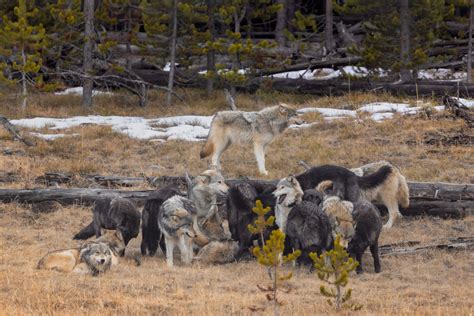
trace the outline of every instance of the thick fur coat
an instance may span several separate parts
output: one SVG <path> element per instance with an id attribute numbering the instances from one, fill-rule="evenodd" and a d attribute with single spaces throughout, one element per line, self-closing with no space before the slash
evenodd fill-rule
<path id="1" fill-rule="evenodd" d="M 284 104 L 266 108 L 258 112 L 228 111 L 217 112 L 212 121 L 208 137 L 206 142 L 200 153 L 201 159 L 206 157 L 211 156 L 211 162 L 213 167 L 220 169 L 220 158 L 223 152 L 232 144 L 252 143 L 259 170 L 262 175 L 267 175 L 268 173 L 265 167 L 265 155 L 266 147 L 280 134 L 289 126 L 290 120 L 297 115 L 296 110 Z"/>

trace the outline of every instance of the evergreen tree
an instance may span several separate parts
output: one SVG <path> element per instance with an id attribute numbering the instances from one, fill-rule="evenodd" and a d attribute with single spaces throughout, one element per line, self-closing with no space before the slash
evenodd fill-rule
<path id="1" fill-rule="evenodd" d="M 444 20 L 453 14 L 454 6 L 442 0 L 417 0 L 409 1 L 408 8 L 408 16 L 403 15 L 403 24 L 400 9 L 401 0 L 378 0 L 369 2 L 361 0 L 346 0 L 342 6 L 335 3 L 334 8 L 339 14 L 357 17 L 363 20 L 366 35 L 361 48 L 354 47 L 351 52 L 363 57 L 362 64 L 372 70 L 381 68 L 399 72 L 403 69 L 412 69 L 417 70 L 419 66 L 430 61 L 429 50 L 436 39 L 442 38 L 444 31 Z M 400 40 L 406 34 L 408 39 Z"/>
<path id="2" fill-rule="evenodd" d="M 0 30 L 0 55 L 6 56 L 8 60 L 0 62 L 0 77 L 4 82 L 21 84 L 22 90 L 22 103 L 21 108 L 25 110 L 27 103 L 27 85 L 41 81 L 41 77 L 39 73 L 43 62 L 41 53 L 45 45 L 45 30 L 42 24 L 32 25 L 30 21 L 34 19 L 38 14 L 38 9 L 30 10 L 27 6 L 27 0 L 19 0 L 18 4 L 14 9 L 14 18 L 9 18 L 4 15 Z"/>

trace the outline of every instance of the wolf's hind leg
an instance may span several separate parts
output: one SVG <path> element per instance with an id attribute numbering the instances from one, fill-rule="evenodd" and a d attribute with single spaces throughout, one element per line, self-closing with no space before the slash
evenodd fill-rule
<path id="1" fill-rule="evenodd" d="M 215 145 L 213 153 L 211 159 L 212 167 L 216 168 L 217 170 L 221 170 L 220 162 L 220 158 L 223 152 L 227 149 L 230 144 L 228 141 L 224 141 L 226 142 L 215 143 Z"/>
<path id="2" fill-rule="evenodd" d="M 400 214 L 397 200 L 391 198 L 386 200 L 385 199 L 384 203 L 388 210 L 389 215 L 389 219 L 388 221 L 383 227 L 384 230 L 389 229 L 392 227 L 398 217 L 401 217 L 401 214 Z"/>

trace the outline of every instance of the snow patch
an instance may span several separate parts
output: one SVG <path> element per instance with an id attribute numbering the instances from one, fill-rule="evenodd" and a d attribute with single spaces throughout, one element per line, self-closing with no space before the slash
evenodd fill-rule
<path id="1" fill-rule="evenodd" d="M 56 92 L 53 94 L 58 95 L 83 95 L 83 87 L 72 87 L 74 88 L 69 88 L 59 92 Z M 107 91 L 93 90 L 92 93 L 93 96 L 104 95 L 108 96 L 112 96 L 114 94 L 111 92 Z"/>

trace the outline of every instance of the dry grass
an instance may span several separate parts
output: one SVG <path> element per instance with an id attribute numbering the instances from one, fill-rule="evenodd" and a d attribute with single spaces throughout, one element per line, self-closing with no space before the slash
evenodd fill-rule
<path id="1" fill-rule="evenodd" d="M 190 267 L 177 266 L 172 269 L 167 268 L 163 256 L 144 258 L 142 266 L 135 267 L 130 256 L 138 252 L 139 238 L 133 241 L 122 264 L 110 273 L 98 278 L 62 274 L 34 269 L 37 262 L 48 250 L 76 246 L 70 237 L 91 220 L 90 209 L 78 206 L 60 207 L 53 213 L 37 213 L 30 205 L 0 204 L 0 314 L 219 314 L 271 314 L 271 309 L 261 310 L 267 303 L 255 285 L 267 282 L 265 270 L 254 262 L 207 267 L 195 263 Z M 331 163 L 351 167 L 386 158 L 398 165 L 409 180 L 430 181 L 472 182 L 474 159 L 472 147 L 460 146 L 427 145 L 423 142 L 428 133 L 459 131 L 464 123 L 439 116 L 429 119 L 425 117 L 399 118 L 381 123 L 345 121 L 325 122 L 316 114 L 306 114 L 306 120 L 320 123 L 311 128 L 298 131 L 288 130 L 269 147 L 267 165 L 271 179 L 302 171 L 296 162 L 302 159 L 313 164 Z M 136 176 L 140 174 L 153 175 L 180 175 L 187 171 L 197 173 L 207 167 L 207 162 L 198 159 L 201 143 L 174 141 L 164 143 L 133 140 L 102 126 L 82 126 L 66 132 L 81 135 L 50 141 L 37 140 L 37 147 L 28 148 L 10 140 L 9 135 L 0 130 L 1 147 L 10 147 L 14 155 L 0 154 L 0 171 L 17 173 L 21 180 L 3 187 L 33 187 L 35 177 L 46 172 L 70 172 L 76 175 L 92 173 Z M 370 255 L 364 256 L 365 274 L 353 277 L 350 284 L 354 290 L 353 299 L 364 306 L 360 314 L 472 315 L 474 308 L 472 301 L 474 272 L 472 251 L 449 252 L 432 250 L 421 254 L 382 257 L 382 273 L 374 274 Z M 179 104 L 172 108 L 160 108 L 161 96 L 154 93 L 149 109 L 130 109 L 131 100 L 123 97 L 99 98 L 93 112 L 82 110 L 79 98 L 42 96 L 24 113 L 18 113 L 14 107 L 1 105 L 2 114 L 14 118 L 37 115 L 57 117 L 84 114 L 142 115 L 150 117 L 188 113 L 207 114 L 227 108 L 220 93 L 211 102 L 196 91 L 180 91 L 193 106 Z M 463 220 L 405 219 L 381 235 L 381 244 L 411 240 L 425 242 L 444 237 L 473 236 L 474 220 L 472 216 Z M 318 293 L 320 283 L 315 276 L 298 269 L 292 281 L 293 291 L 284 296 L 283 314 L 313 315 L 334 313 Z M 240 96 L 237 101 L 241 109 L 254 110 L 276 101 L 295 103 L 299 107 L 304 105 L 355 108 L 368 101 L 406 101 L 384 95 L 353 95 L 337 98 L 313 98 L 301 95 L 291 102 L 294 96 L 275 94 L 258 94 L 254 96 Z M 224 173 L 227 177 L 256 176 L 256 164 L 250 146 L 230 148 L 223 156 Z"/>

